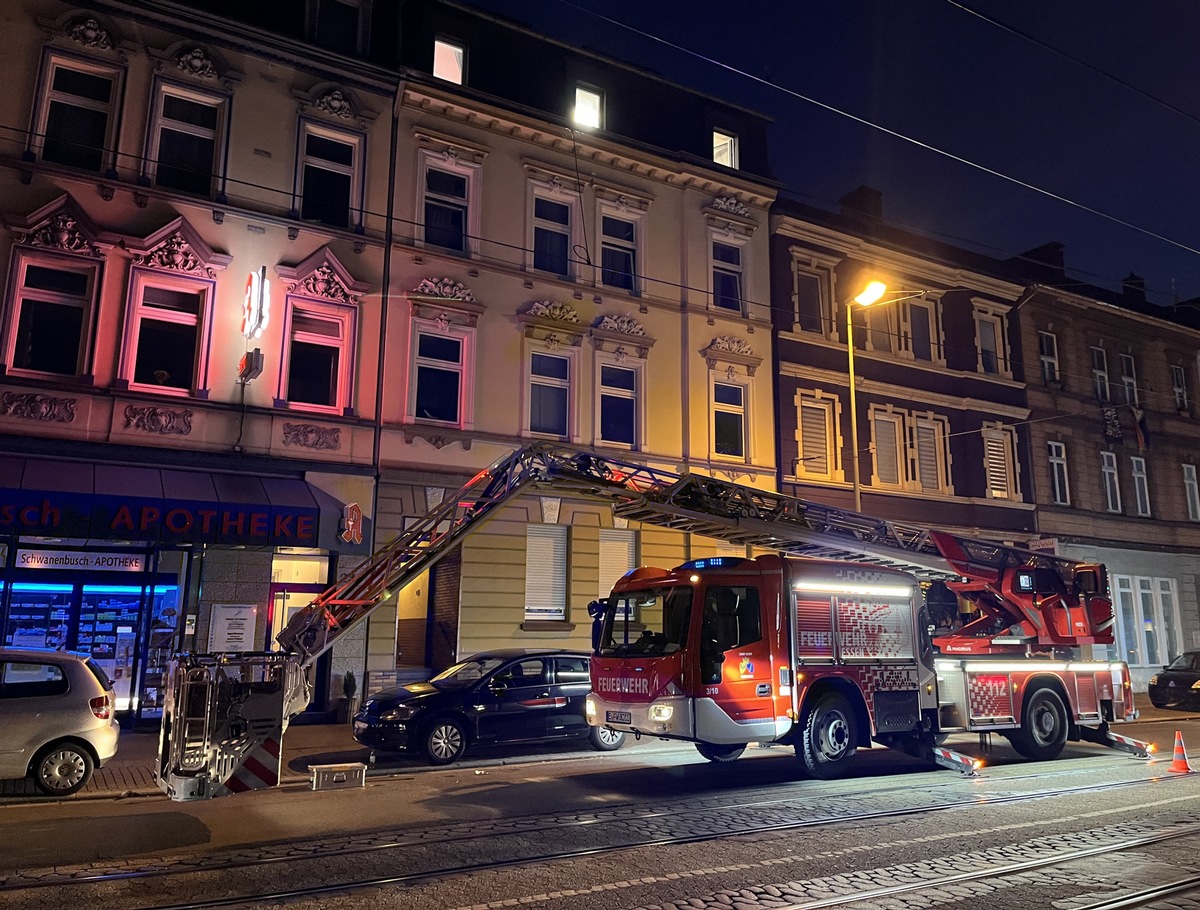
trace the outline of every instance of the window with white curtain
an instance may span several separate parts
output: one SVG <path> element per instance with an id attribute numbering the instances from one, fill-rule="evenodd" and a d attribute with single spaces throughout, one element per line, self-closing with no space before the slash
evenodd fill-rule
<path id="1" fill-rule="evenodd" d="M 525 604 L 525 620 L 562 620 L 566 619 L 567 593 L 568 526 L 555 524 L 528 524 L 527 529 Z"/>

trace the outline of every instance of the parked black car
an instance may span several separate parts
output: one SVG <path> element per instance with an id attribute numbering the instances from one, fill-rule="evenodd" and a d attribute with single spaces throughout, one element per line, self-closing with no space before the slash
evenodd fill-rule
<path id="1" fill-rule="evenodd" d="M 1148 692 L 1151 703 L 1156 707 L 1200 708 L 1200 651 L 1188 651 L 1181 654 L 1161 671 L 1149 679 Z"/>
<path id="2" fill-rule="evenodd" d="M 432 764 L 448 764 L 462 758 L 472 743 L 543 740 L 568 737 L 587 737 L 592 747 L 603 752 L 620 748 L 626 734 L 607 728 L 588 726 L 585 717 L 585 701 L 590 688 L 587 652 L 513 649 L 479 653 L 458 663 L 429 680 L 371 694 L 353 720 L 354 737 L 359 743 L 385 751 L 420 751 Z"/>

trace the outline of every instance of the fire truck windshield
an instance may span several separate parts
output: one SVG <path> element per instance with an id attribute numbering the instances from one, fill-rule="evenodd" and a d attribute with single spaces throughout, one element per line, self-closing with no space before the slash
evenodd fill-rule
<path id="1" fill-rule="evenodd" d="M 686 642 L 690 618 L 693 590 L 690 586 L 670 586 L 616 594 L 609 598 L 604 618 L 598 653 L 605 656 L 618 656 L 634 654 L 652 656 L 669 654 L 680 650 Z"/>

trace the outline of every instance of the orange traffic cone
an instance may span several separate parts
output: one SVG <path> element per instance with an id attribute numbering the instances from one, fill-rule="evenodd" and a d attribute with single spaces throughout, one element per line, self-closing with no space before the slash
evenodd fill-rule
<path id="1" fill-rule="evenodd" d="M 1171 772 L 1182 773 L 1193 773 L 1193 769 L 1189 765 L 1181 731 L 1177 731 L 1175 737 L 1173 761 L 1168 770 Z"/>

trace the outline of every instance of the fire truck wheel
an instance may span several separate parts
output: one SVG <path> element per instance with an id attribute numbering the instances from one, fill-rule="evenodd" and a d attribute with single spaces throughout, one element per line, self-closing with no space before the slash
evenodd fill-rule
<path id="1" fill-rule="evenodd" d="M 598 751 L 612 751 L 618 749 L 623 745 L 626 735 L 623 731 L 615 730 L 609 727 L 597 726 L 591 728 L 588 735 L 589 742 L 592 748 Z"/>
<path id="2" fill-rule="evenodd" d="M 1009 735 L 1010 741 L 1016 751 L 1026 758 L 1041 761 L 1054 759 L 1061 753 L 1065 745 L 1068 731 L 1066 711 L 1061 698 L 1056 692 L 1048 688 L 1038 688 L 1027 697 L 1022 726 Z"/>
<path id="3" fill-rule="evenodd" d="M 442 717 L 434 720 L 426 729 L 422 744 L 423 752 L 430 763 L 437 765 L 449 764 L 462 758 L 466 751 L 467 745 L 466 735 L 462 723 L 450 717 Z"/>
<path id="4" fill-rule="evenodd" d="M 802 738 L 795 748 L 807 773 L 814 778 L 827 780 L 838 778 L 845 774 L 856 751 L 856 736 L 854 714 L 847 700 L 837 692 L 828 692 L 806 707 L 802 724 Z"/>
<path id="5" fill-rule="evenodd" d="M 739 744 L 721 745 L 704 742 L 697 742 L 696 747 L 700 755 L 712 763 L 729 763 L 737 760 L 744 751 L 746 744 Z"/>

